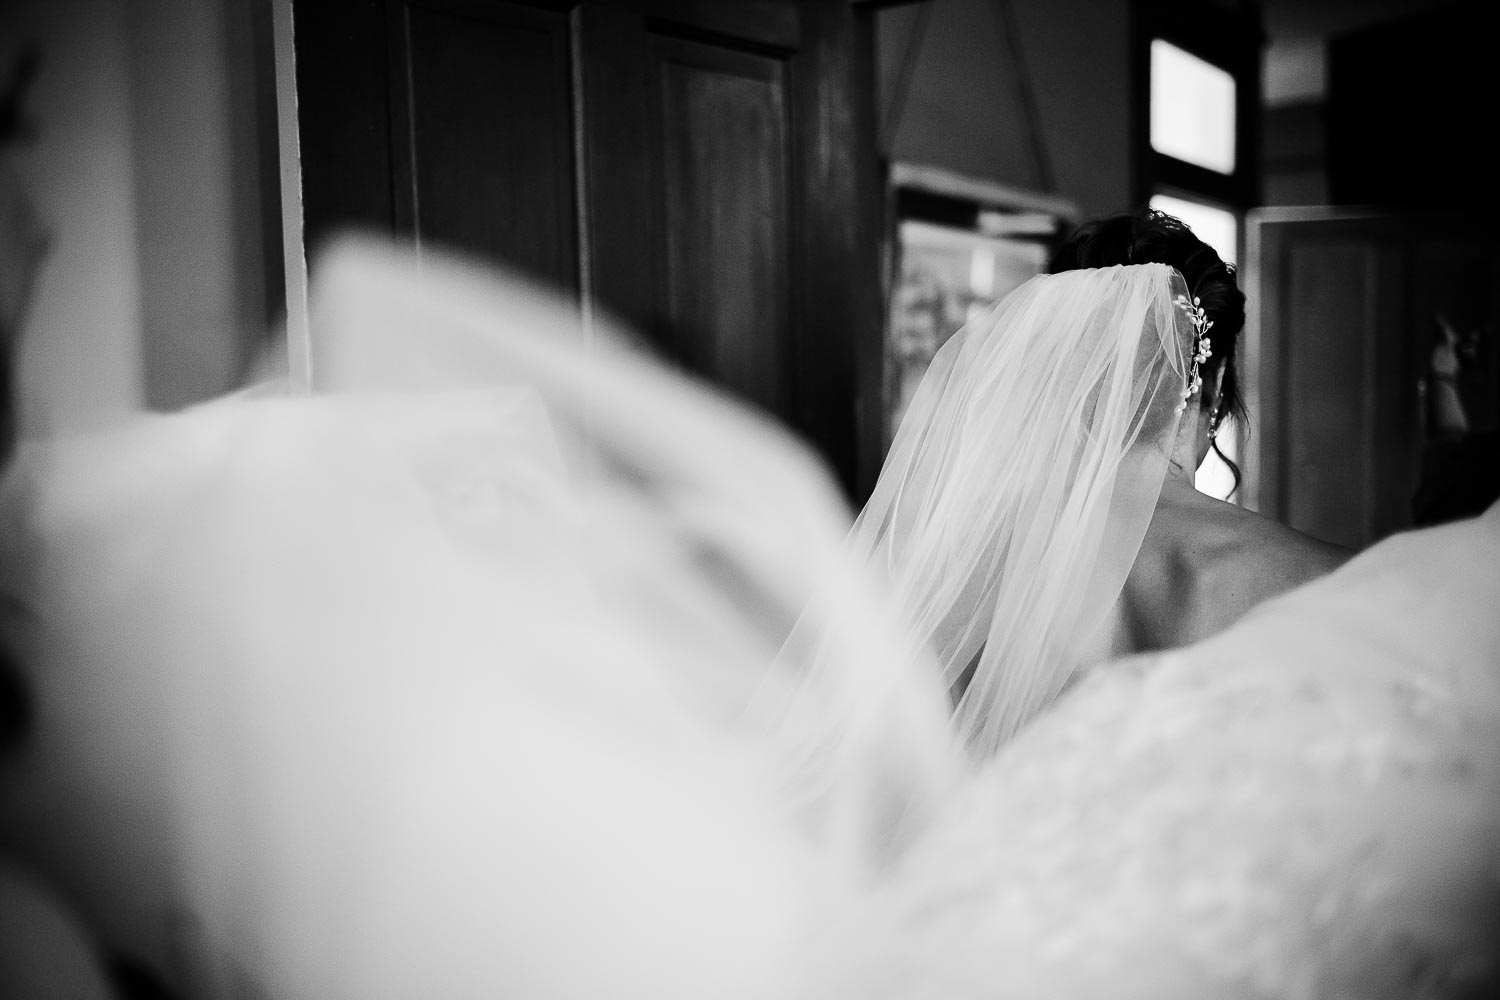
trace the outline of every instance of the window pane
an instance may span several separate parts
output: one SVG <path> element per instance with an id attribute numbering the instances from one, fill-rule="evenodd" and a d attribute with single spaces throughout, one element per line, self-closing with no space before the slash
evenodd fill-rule
<path id="1" fill-rule="evenodd" d="M 1151 198 L 1151 207 L 1174 216 L 1187 225 L 1193 233 L 1216 250 L 1223 261 L 1237 262 L 1238 230 L 1238 220 L 1235 214 L 1222 208 L 1158 193 Z"/>
<path id="2" fill-rule="evenodd" d="M 1151 52 L 1150 137 L 1153 148 L 1159 152 L 1228 175 L 1235 169 L 1235 81 L 1231 74 L 1161 39 L 1154 39 Z"/>
<path id="3" fill-rule="evenodd" d="M 886 359 L 887 443 L 937 350 L 964 324 L 1025 281 L 1045 270 L 1047 245 L 1030 239 L 1010 239 L 908 219 L 898 225 L 900 273 L 892 299 L 892 309 L 887 332 Z"/>
<path id="4" fill-rule="evenodd" d="M 1215 451 L 1211 448 L 1203 463 L 1195 473 L 1195 487 L 1199 491 L 1219 499 L 1227 499 L 1239 503 L 1234 473 Z M 1229 459 L 1239 465 L 1239 429 L 1236 420 L 1231 416 L 1225 416 L 1222 421 L 1216 439 L 1220 451 Z"/>

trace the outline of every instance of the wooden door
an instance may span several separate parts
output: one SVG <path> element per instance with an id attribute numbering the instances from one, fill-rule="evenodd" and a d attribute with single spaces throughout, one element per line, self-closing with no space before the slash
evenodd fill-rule
<path id="1" fill-rule="evenodd" d="M 870 11 L 845 2 L 642 0 L 577 4 L 546 0 L 300 0 L 294 5 L 306 237 L 311 245 L 342 227 L 357 225 L 474 252 L 536 276 L 582 304 L 581 320 L 604 310 L 637 329 L 666 357 L 770 413 L 808 440 L 831 464 L 857 503 L 872 484 L 880 461 L 880 183 L 874 143 L 873 26 Z"/>
<path id="2" fill-rule="evenodd" d="M 408 0 L 387 5 L 394 229 L 414 235 L 419 245 L 428 242 L 480 254 L 504 263 L 571 295 L 578 289 L 569 20 L 567 13 L 524 4 L 467 0 Z"/>
<path id="3" fill-rule="evenodd" d="M 1359 548 L 1409 526 L 1425 440 L 1424 387 L 1439 315 L 1467 330 L 1487 330 L 1485 356 L 1471 372 L 1470 417 L 1474 430 L 1494 430 L 1499 419 L 1500 372 L 1493 359 L 1500 308 L 1500 247 L 1492 223 L 1473 216 L 1389 214 L 1366 210 L 1264 209 L 1251 213 L 1247 230 L 1246 286 L 1250 301 L 1244 360 L 1251 431 L 1247 470 L 1247 504 L 1315 536 Z"/>

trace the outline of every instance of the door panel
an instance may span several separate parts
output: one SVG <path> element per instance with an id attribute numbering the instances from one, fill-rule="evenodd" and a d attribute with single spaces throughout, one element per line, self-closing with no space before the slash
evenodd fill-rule
<path id="1" fill-rule="evenodd" d="M 305 250 L 311 255 L 337 232 L 353 229 L 389 233 L 393 225 L 392 209 L 394 176 L 391 160 L 390 81 L 385 0 L 342 0 L 338 3 L 294 0 L 295 68 Z"/>
<path id="2" fill-rule="evenodd" d="M 783 65 L 776 59 L 670 38 L 656 38 L 649 49 L 660 98 L 660 146 L 665 274 L 662 335 L 685 365 L 773 412 L 780 411 L 787 379 L 785 343 L 789 334 L 788 266 L 790 261 L 787 133 Z"/>
<path id="3" fill-rule="evenodd" d="M 1247 505 L 1315 536 L 1359 548 L 1410 525 L 1426 436 L 1423 393 L 1440 314 L 1464 331 L 1479 331 L 1474 356 L 1465 367 L 1463 395 L 1473 431 L 1493 430 L 1500 390 L 1500 351 L 1493 333 L 1500 318 L 1500 248 L 1491 221 L 1482 215 L 1382 214 L 1372 210 L 1288 209 L 1252 211 L 1247 229 L 1247 291 L 1250 301 L 1245 350 L 1245 372 L 1251 429 Z"/>
<path id="4" fill-rule="evenodd" d="M 568 25 L 562 13 L 508 4 L 448 4 L 429 2 L 397 5 L 393 34 L 396 190 L 396 226 L 413 232 L 421 243 L 432 243 L 480 253 L 515 267 L 569 294 L 577 291 Z"/>
<path id="5" fill-rule="evenodd" d="M 1381 524 L 1374 498 L 1381 493 L 1382 449 L 1391 443 L 1379 433 L 1395 375 L 1381 364 L 1381 345 L 1390 338 L 1389 319 L 1399 314 L 1399 300 L 1392 295 L 1399 266 L 1389 250 L 1363 243 L 1307 241 L 1289 249 L 1285 323 L 1285 442 L 1281 462 L 1282 501 L 1286 519 L 1301 530 L 1332 542 L 1357 547 L 1392 525 Z M 1346 503 L 1329 502 L 1336 497 L 1352 498 Z"/>
<path id="6" fill-rule="evenodd" d="M 873 20 L 869 8 L 842 0 L 595 0 L 294 0 L 306 232 L 321 235 L 352 221 L 477 253 L 539 277 L 579 304 L 585 330 L 598 313 L 615 314 L 672 361 L 761 407 L 811 444 L 829 462 L 857 504 L 873 483 L 882 456 L 880 258 L 883 199 L 874 134 Z"/>
<path id="7" fill-rule="evenodd" d="M 873 25 L 866 12 L 840 2 L 718 4 L 644 1 L 632 4 L 587 4 L 578 9 L 586 225 L 590 249 L 586 281 L 600 303 L 650 332 L 663 351 L 698 373 L 762 406 L 812 443 L 832 465 L 857 504 L 869 492 L 882 461 L 880 255 L 882 189 L 874 141 Z"/>

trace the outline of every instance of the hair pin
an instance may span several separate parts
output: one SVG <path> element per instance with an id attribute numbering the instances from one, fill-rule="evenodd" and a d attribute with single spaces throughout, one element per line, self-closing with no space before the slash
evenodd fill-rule
<path id="1" fill-rule="evenodd" d="M 1191 398 L 1201 390 L 1202 382 L 1200 366 L 1212 356 L 1211 343 L 1208 332 L 1214 323 L 1207 316 L 1200 299 L 1196 297 L 1189 301 L 1186 295 L 1180 294 L 1175 298 L 1175 304 L 1189 316 L 1195 328 L 1195 340 L 1193 357 L 1188 376 L 1187 386 L 1175 412 L 1179 413 L 1183 412 Z"/>

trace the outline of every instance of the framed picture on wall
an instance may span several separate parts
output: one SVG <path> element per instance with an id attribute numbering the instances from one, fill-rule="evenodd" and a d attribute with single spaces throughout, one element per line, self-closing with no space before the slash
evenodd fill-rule
<path id="1" fill-rule="evenodd" d="M 1078 220 L 1078 209 L 1066 200 L 964 177 L 936 169 L 899 164 L 891 169 L 891 218 L 884 393 L 885 441 L 887 448 L 909 402 L 937 351 L 964 325 L 1028 279 L 1043 272 L 1050 253 Z"/>

